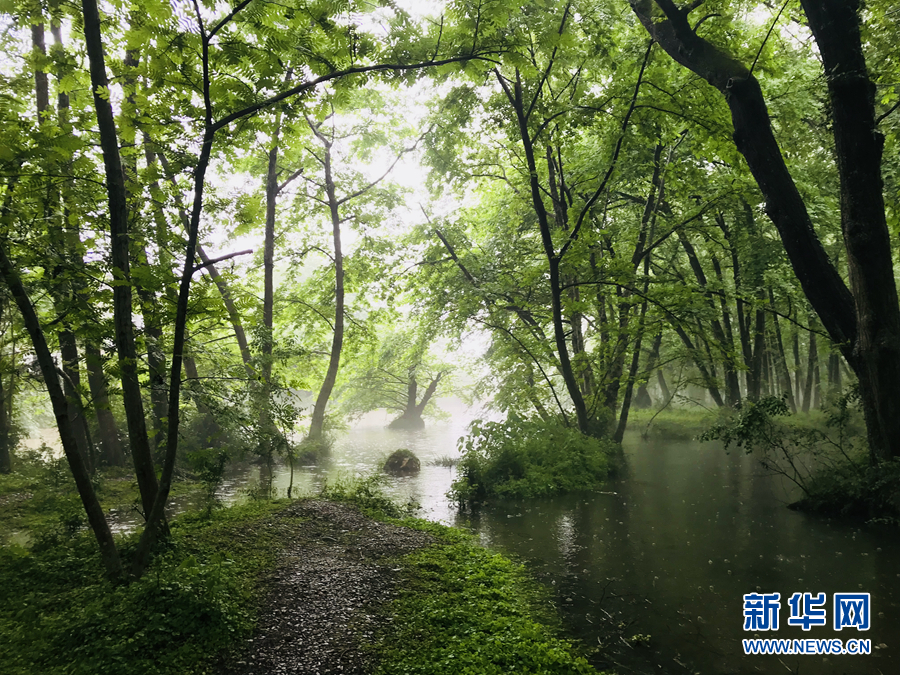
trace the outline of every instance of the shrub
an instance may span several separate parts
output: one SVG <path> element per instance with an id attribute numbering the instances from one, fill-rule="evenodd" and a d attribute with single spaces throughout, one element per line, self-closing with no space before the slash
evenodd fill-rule
<path id="1" fill-rule="evenodd" d="M 762 466 L 773 473 L 785 476 L 800 488 L 804 496 L 790 507 L 835 516 L 875 518 L 897 522 L 900 515 L 900 459 L 871 465 L 860 419 L 858 392 L 851 391 L 823 408 L 823 427 L 794 425 L 784 398 L 765 397 L 754 403 L 749 401 L 732 417 L 716 424 L 700 436 L 701 440 L 721 440 L 727 447 L 732 444 L 756 453 Z"/>
<path id="2" fill-rule="evenodd" d="M 578 430 L 558 424 L 511 417 L 503 422 L 485 422 L 477 419 L 470 425 L 470 433 L 460 440 L 460 450 L 464 454 L 459 464 L 459 477 L 453 484 L 449 495 L 461 503 L 477 501 L 490 497 L 539 497 L 598 488 L 608 475 L 610 457 L 619 452 L 619 446 L 611 441 L 582 435 Z"/>

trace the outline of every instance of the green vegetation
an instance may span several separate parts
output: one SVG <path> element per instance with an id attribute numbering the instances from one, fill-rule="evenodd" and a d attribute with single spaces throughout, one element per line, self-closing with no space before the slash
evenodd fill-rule
<path id="1" fill-rule="evenodd" d="M 154 556 L 146 574 L 128 584 L 114 584 L 102 576 L 98 549 L 84 529 L 39 538 L 30 551 L 18 546 L 0 547 L 0 659 L 3 675 L 201 675 L 216 672 L 218 661 L 254 633 L 256 605 L 265 575 L 277 566 L 277 553 L 290 539 L 297 517 L 280 512 L 290 501 L 247 504 L 181 515 L 171 525 L 171 536 Z M 320 497 L 351 504 L 374 518 L 422 530 L 435 536 L 438 543 L 392 562 L 402 593 L 382 610 L 389 620 L 371 648 L 379 664 L 378 673 L 436 675 L 520 673 L 572 674 L 596 672 L 574 644 L 560 637 L 556 616 L 547 610 L 547 597 L 519 564 L 477 546 L 472 538 L 459 530 L 407 517 L 413 508 L 395 505 L 379 490 L 380 475 L 366 478 L 338 480 L 324 489 Z M 120 538 L 117 546 L 127 556 L 135 550 L 137 535 Z"/>
<path id="2" fill-rule="evenodd" d="M 733 415 L 724 418 L 701 435 L 701 440 L 721 440 L 727 447 L 733 444 L 756 454 L 765 469 L 785 476 L 801 489 L 804 496 L 791 507 L 832 516 L 843 516 L 899 523 L 900 519 L 900 460 L 886 460 L 877 465 L 871 465 L 862 422 L 858 394 L 852 391 L 825 406 L 816 418 L 792 416 L 784 398 L 766 397 L 755 403 L 747 403 Z"/>
<path id="3" fill-rule="evenodd" d="M 619 446 L 611 441 L 583 435 L 576 429 L 557 423 L 549 423 L 512 417 L 503 422 L 473 421 L 470 433 L 461 440 L 462 458 L 459 463 L 459 477 L 453 484 L 450 496 L 462 504 L 494 497 L 541 497 L 598 488 L 607 477 L 613 456 L 620 452 Z"/>
<path id="4" fill-rule="evenodd" d="M 16 456 L 15 471 L 9 474 L 0 474 L 0 544 L 14 532 L 33 540 L 73 534 L 86 524 L 85 513 L 74 482 L 64 459 L 43 461 L 38 454 L 22 453 Z M 121 468 L 111 467 L 97 473 L 92 480 L 101 505 L 106 512 L 112 509 L 127 511 L 138 507 L 139 494 L 133 477 Z M 209 491 L 205 477 L 200 480 L 180 480 L 174 483 L 172 492 L 174 496 L 196 495 L 200 499 Z"/>
<path id="5" fill-rule="evenodd" d="M 704 432 L 718 417 L 716 412 L 694 407 L 690 408 L 666 408 L 661 411 L 645 410 L 632 410 L 629 421 L 630 429 L 638 433 L 644 438 L 655 438 L 673 440 L 691 440 L 696 438 Z"/>
<path id="6" fill-rule="evenodd" d="M 522 566 L 502 556 L 479 547 L 467 538 L 461 539 L 456 532 L 431 525 L 429 531 L 442 535 L 441 543 L 407 556 L 400 561 L 407 579 L 400 597 L 388 607 L 391 630 L 376 647 L 380 663 L 378 675 L 433 675 L 578 674 L 597 673 L 571 642 L 558 638 L 556 632 L 536 616 L 541 593 Z"/>
<path id="7" fill-rule="evenodd" d="M 256 503 L 214 511 L 211 516 L 184 515 L 171 524 L 172 534 L 164 549 L 154 558 L 148 574 L 128 585 L 114 585 L 102 577 L 96 546 L 84 532 L 48 546 L 37 546 L 30 552 L 18 547 L 0 547 L 0 658 L 5 675 L 179 675 L 210 673 L 218 651 L 228 649 L 253 631 L 254 591 L 261 572 L 272 568 L 280 545 L 279 529 L 272 515 L 285 503 Z M 134 535 L 119 543 L 125 553 L 134 549 Z"/>

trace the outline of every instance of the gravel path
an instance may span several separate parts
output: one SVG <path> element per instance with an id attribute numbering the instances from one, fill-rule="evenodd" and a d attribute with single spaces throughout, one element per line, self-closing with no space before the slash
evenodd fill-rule
<path id="1" fill-rule="evenodd" d="M 265 584 L 266 591 L 260 605 L 257 632 L 248 642 L 246 649 L 222 669 L 222 675 L 287 675 L 366 674 L 373 670 L 365 654 L 359 647 L 360 640 L 372 635 L 377 627 L 376 610 L 395 594 L 399 571 L 389 559 L 432 543 L 434 539 L 428 534 L 375 521 L 342 504 L 320 501 L 303 501 L 278 514 L 292 541 L 282 553 L 281 565 Z"/>

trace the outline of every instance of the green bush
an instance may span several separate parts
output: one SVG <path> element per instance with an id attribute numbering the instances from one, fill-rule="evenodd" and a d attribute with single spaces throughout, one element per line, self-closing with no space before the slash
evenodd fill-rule
<path id="1" fill-rule="evenodd" d="M 463 455 L 459 465 L 459 477 L 452 485 L 450 496 L 462 504 L 491 497 L 515 497 L 532 498 L 595 489 L 607 478 L 611 457 L 619 451 L 619 446 L 611 441 L 585 436 L 577 430 L 558 424 L 511 417 L 503 422 L 485 422 L 478 419 L 472 423 L 469 434 L 460 440 L 460 449 Z"/>
<path id="2" fill-rule="evenodd" d="M 818 418 L 797 420 L 790 414 L 785 398 L 765 397 L 755 403 L 747 402 L 733 415 L 714 425 L 701 436 L 701 440 L 721 440 L 727 447 L 732 444 L 755 453 L 764 468 L 789 479 L 801 489 L 804 497 L 790 506 L 826 515 L 876 519 L 895 522 L 900 521 L 900 459 L 872 464 L 869 457 L 857 392 L 852 391 L 825 405 Z"/>

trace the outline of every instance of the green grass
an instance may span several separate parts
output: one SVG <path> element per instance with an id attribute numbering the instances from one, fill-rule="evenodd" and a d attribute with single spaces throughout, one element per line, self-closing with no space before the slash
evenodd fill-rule
<path id="1" fill-rule="evenodd" d="M 172 539 L 142 579 L 127 585 L 114 585 L 104 579 L 94 540 L 86 534 L 76 535 L 66 543 L 28 551 L 18 547 L 0 548 L 0 664 L 5 675 L 179 675 L 212 673 L 216 655 L 251 634 L 254 624 L 254 590 L 261 574 L 274 566 L 281 543 L 277 528 L 267 526 L 274 511 L 285 505 L 254 503 L 214 512 L 209 519 L 185 515 L 172 524 Z M 134 543 L 134 537 L 119 543 L 126 556 Z"/>
<path id="2" fill-rule="evenodd" d="M 546 612 L 550 600 L 521 565 L 499 554 L 477 546 L 471 538 L 456 530 L 421 521 L 411 522 L 407 520 L 405 524 L 427 530 L 439 537 L 439 543 L 399 559 L 405 579 L 401 595 L 387 607 L 390 629 L 375 648 L 379 664 L 377 675 L 497 675 L 509 673 L 558 675 L 597 673 L 574 643 L 560 637 L 555 613 Z"/>

